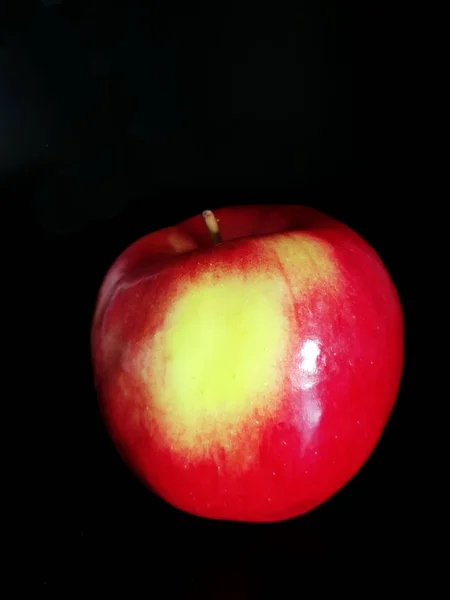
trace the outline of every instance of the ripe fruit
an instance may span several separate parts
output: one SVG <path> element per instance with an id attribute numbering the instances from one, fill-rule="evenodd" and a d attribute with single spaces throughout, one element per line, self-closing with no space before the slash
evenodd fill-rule
<path id="1" fill-rule="evenodd" d="M 203 213 L 175 226 L 145 236 L 126 249 L 109 270 L 100 290 L 92 327 L 92 352 L 96 387 L 106 425 L 121 455 L 142 481 L 172 505 L 190 513 L 209 518 L 259 522 L 283 520 L 308 512 L 331 496 L 355 475 L 377 444 L 395 401 L 403 365 L 403 320 L 399 298 L 390 277 L 374 250 L 349 227 L 315 210 L 299 206 L 260 206 L 225 208 Z"/>

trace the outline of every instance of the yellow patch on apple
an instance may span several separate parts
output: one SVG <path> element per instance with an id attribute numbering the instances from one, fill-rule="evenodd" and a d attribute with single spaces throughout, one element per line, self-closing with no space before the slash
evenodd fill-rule
<path id="1" fill-rule="evenodd" d="M 274 409 L 273 401 L 281 383 L 282 373 L 280 364 L 287 351 L 289 326 L 288 314 L 282 309 L 287 300 L 282 278 L 272 278 L 259 274 L 245 280 L 237 276 L 227 276 L 217 279 L 206 273 L 198 283 L 179 297 L 166 319 L 164 329 L 156 334 L 143 374 L 151 390 L 152 404 L 164 417 L 166 433 L 175 447 L 191 454 L 203 454 L 207 447 L 216 444 L 229 449 L 233 436 L 237 435 L 241 423 L 253 415 L 255 419 Z"/>
<path id="2" fill-rule="evenodd" d="M 300 234 L 282 234 L 253 242 L 256 253 L 274 258 L 271 269 L 258 263 L 252 272 L 241 273 L 237 270 L 218 272 L 213 265 L 186 288 L 181 285 L 176 298 L 166 316 L 164 325 L 140 354 L 141 377 L 150 393 L 151 403 L 150 410 L 157 419 L 165 438 L 173 450 L 188 459 L 205 458 L 217 448 L 224 448 L 230 461 L 244 463 L 251 459 L 258 447 L 260 428 L 277 412 L 285 378 L 285 366 L 292 348 L 292 334 L 297 337 L 293 298 L 309 292 L 312 286 L 337 275 L 327 244 Z M 246 426 L 245 441 L 238 436 Z"/>
<path id="3" fill-rule="evenodd" d="M 267 239 L 267 245 L 275 251 L 290 283 L 293 296 L 298 298 L 314 285 L 327 284 L 327 288 L 338 292 L 340 279 L 338 267 L 334 258 L 331 246 L 308 234 L 293 232 Z"/>
<path id="4" fill-rule="evenodd" d="M 178 253 L 183 253 L 187 252 L 192 251 L 198 248 L 198 247 L 194 240 L 188 235 L 174 229 L 168 236 L 169 243 L 174 250 Z"/>

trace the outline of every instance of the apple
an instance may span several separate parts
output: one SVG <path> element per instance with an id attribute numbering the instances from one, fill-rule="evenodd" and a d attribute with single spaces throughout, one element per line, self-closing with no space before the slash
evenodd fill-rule
<path id="1" fill-rule="evenodd" d="M 148 234 L 128 247 L 111 266 L 100 288 L 92 324 L 91 339 L 93 374 L 101 411 L 113 441 L 126 463 L 151 490 L 176 508 L 204 518 L 252 522 L 274 522 L 299 516 L 322 504 L 354 477 L 376 446 L 395 403 L 403 367 L 403 315 L 396 288 L 375 250 L 348 226 L 309 207 L 260 205 L 223 208 L 194 216 L 181 224 Z"/>

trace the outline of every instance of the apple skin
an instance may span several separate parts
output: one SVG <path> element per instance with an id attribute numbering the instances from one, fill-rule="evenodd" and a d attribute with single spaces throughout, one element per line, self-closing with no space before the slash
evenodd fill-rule
<path id="1" fill-rule="evenodd" d="M 223 243 L 214 246 L 200 214 L 180 224 L 146 235 L 123 252 L 108 271 L 100 289 L 92 325 L 91 342 L 95 386 L 104 420 L 116 447 L 128 465 L 145 484 L 168 503 L 188 513 L 207 518 L 251 522 L 275 522 L 302 515 L 329 499 L 357 473 L 377 444 L 396 400 L 403 367 L 403 316 L 398 294 L 388 273 L 374 249 L 349 227 L 309 207 L 258 205 L 215 209 Z"/>

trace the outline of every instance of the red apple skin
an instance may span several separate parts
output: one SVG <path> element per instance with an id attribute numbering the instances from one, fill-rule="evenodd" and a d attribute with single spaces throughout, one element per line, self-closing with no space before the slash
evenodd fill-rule
<path id="1" fill-rule="evenodd" d="M 275 522 L 299 516 L 317 507 L 341 489 L 361 468 L 377 444 L 395 402 L 403 368 L 403 321 L 401 305 L 394 284 L 376 252 L 355 232 L 343 224 L 311 208 L 289 205 L 280 206 L 260 205 L 215 209 L 223 243 L 214 246 L 200 214 L 176 226 L 149 234 L 128 247 L 108 271 L 100 290 L 92 326 L 91 343 L 95 382 L 102 414 L 116 447 L 128 465 L 145 484 L 168 503 L 188 513 L 207 518 L 251 522 Z M 159 386 L 151 388 L 151 361 L 143 379 L 142 350 L 165 326 L 167 315 L 180 293 L 196 285 L 196 278 L 209 269 L 219 278 L 234 270 L 242 273 L 277 269 L 270 251 L 264 250 L 267 241 L 282 239 L 285 231 L 294 236 L 305 235 L 327 246 L 336 282 L 328 287 L 327 278 L 298 296 L 291 285 L 288 342 L 288 349 L 280 360 L 276 402 L 244 414 L 244 421 L 230 426 L 230 444 L 226 443 L 227 431 L 209 427 L 210 441 L 199 432 L 198 445 L 180 443 L 182 427 L 155 399 Z M 307 365 L 304 349 L 314 350 Z M 291 284 L 288 274 L 283 274 L 287 287 Z"/>

